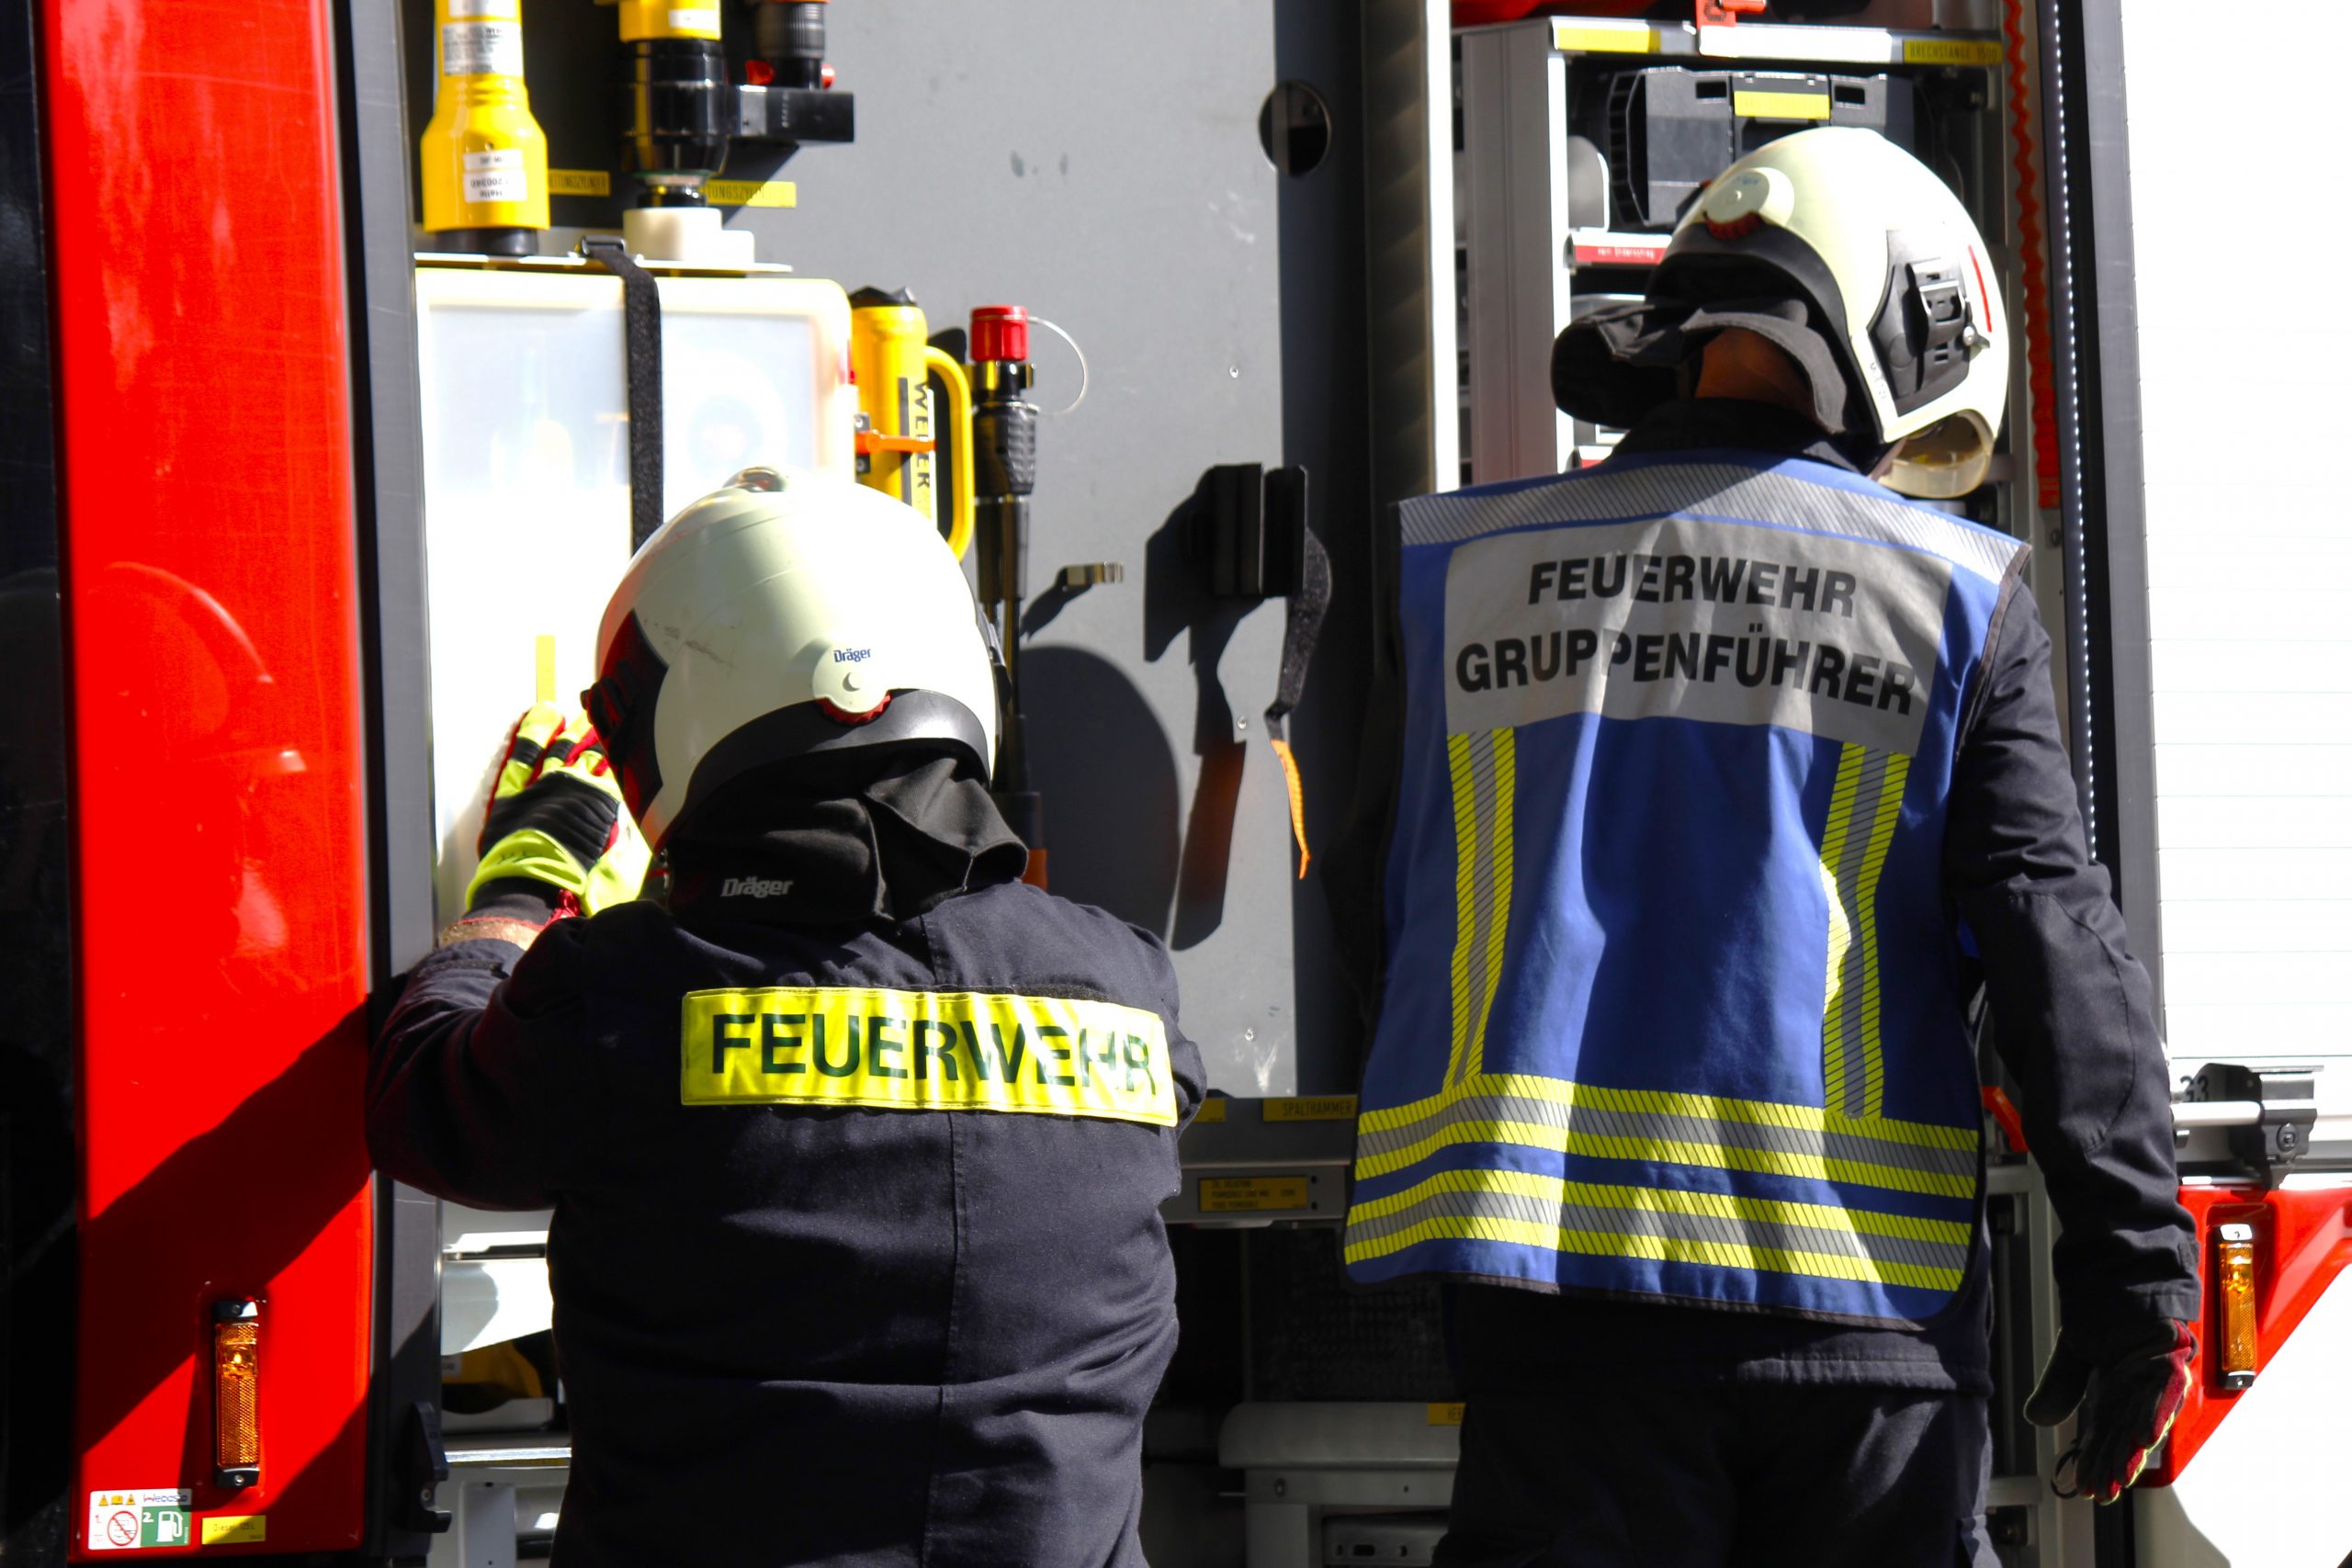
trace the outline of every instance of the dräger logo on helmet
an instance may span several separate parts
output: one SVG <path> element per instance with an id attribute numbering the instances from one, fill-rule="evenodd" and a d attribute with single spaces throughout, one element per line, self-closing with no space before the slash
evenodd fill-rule
<path id="1" fill-rule="evenodd" d="M 789 879 L 736 876 L 724 879 L 720 891 L 721 897 L 740 897 L 763 898 L 784 896 L 789 892 L 793 883 Z"/>
<path id="2" fill-rule="evenodd" d="M 835 663 L 856 663 L 865 661 L 871 657 L 871 649 L 865 648 L 855 649 L 837 649 L 832 650 L 832 659 Z"/>

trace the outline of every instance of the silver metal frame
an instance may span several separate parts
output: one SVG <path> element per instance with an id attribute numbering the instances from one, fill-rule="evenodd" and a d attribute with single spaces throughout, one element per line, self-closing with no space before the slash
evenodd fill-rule
<path id="1" fill-rule="evenodd" d="M 1573 275 L 1568 264 L 1570 221 L 1566 163 L 1559 154 L 1568 109 L 1566 57 L 1554 48 L 1552 28 L 1546 22 L 1470 32 L 1462 38 L 1464 154 L 1459 195 L 1465 221 L 1470 472 L 1477 483 L 1561 471 L 1575 454 L 1574 423 L 1554 406 L 1549 367 L 1553 339 L 1570 319 Z"/>

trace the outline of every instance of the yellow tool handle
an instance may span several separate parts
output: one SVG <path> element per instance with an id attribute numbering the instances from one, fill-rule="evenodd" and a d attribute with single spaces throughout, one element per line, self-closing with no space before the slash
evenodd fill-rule
<path id="1" fill-rule="evenodd" d="M 952 512 L 947 541 L 959 560 L 967 552 L 975 528 L 975 485 L 972 451 L 972 399 L 968 378 L 962 365 L 943 350 L 926 344 L 922 354 L 927 373 L 937 376 L 946 388 L 953 436 L 951 446 Z"/>

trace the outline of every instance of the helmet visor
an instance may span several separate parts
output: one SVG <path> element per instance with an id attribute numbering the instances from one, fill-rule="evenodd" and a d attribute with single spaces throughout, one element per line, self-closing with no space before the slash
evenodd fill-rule
<path id="1" fill-rule="evenodd" d="M 1904 439 L 1898 446 L 1884 484 L 1902 494 L 1930 500 L 1953 499 L 1972 492 L 1982 483 L 1989 467 L 1993 442 L 1980 417 L 1972 411 L 1948 416 Z"/>

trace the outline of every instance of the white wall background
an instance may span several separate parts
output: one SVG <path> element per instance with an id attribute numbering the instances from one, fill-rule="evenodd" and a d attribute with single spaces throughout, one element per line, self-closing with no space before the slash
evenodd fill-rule
<path id="1" fill-rule="evenodd" d="M 2310 44 L 2266 53 L 2253 91 L 2224 90 L 2214 73 L 2213 34 L 2168 4 L 2124 7 L 2125 61 L 2146 448 L 2148 558 L 2166 1024 L 2177 1064 L 2246 1056 L 2334 1058 L 2323 1092 L 2330 1109 L 2352 1111 L 2352 308 L 2339 277 L 2352 245 L 2352 209 L 2336 199 L 2344 95 L 2326 57 L 2341 12 L 2324 0 L 2292 0 L 2263 8 L 2265 35 Z"/>

